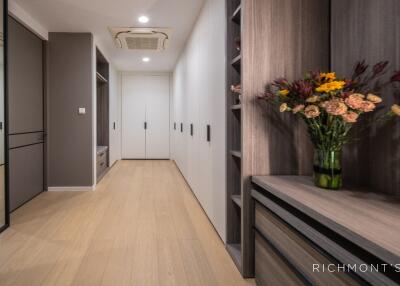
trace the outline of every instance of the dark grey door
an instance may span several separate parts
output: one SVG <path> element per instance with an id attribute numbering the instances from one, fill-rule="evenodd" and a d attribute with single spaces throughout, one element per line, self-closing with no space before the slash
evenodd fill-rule
<path id="1" fill-rule="evenodd" d="M 10 206 L 11 212 L 44 190 L 43 169 L 44 147 L 44 141 L 43 90 L 43 41 L 11 17 L 8 18 L 9 40 L 9 63 L 8 67 L 9 73 L 9 135 Z"/>

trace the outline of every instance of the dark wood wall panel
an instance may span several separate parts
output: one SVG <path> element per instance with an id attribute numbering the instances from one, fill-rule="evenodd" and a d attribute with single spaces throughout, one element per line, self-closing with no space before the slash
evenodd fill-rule
<path id="1" fill-rule="evenodd" d="M 242 183 L 243 187 L 242 198 L 243 205 L 242 220 L 243 229 L 242 233 L 243 253 L 249 254 L 253 253 L 254 245 L 252 227 L 253 214 L 250 196 L 251 183 L 249 177 L 253 175 L 286 174 L 296 175 L 301 174 L 312 174 L 312 147 L 304 126 L 292 116 L 280 114 L 276 106 L 265 106 L 257 99 L 257 95 L 264 91 L 266 84 L 279 77 L 286 77 L 291 80 L 301 76 L 309 70 L 326 70 L 329 66 L 329 44 L 330 40 L 329 23 L 329 0 L 242 0 L 243 9 L 242 56 L 242 86 L 243 90 L 242 113 Z M 253 255 L 244 255 L 243 260 L 243 272 L 248 274 L 252 272 L 254 265 Z"/>
<path id="2" fill-rule="evenodd" d="M 311 174 L 312 147 L 304 127 L 301 122 L 289 115 L 283 115 L 279 113 L 276 106 L 270 106 L 266 108 L 256 98 L 257 94 L 263 91 L 266 84 L 279 77 L 286 77 L 291 80 L 300 77 L 310 70 L 326 70 L 329 66 L 329 0 L 324 0 L 256 0 L 252 1 L 244 1 L 250 6 L 247 10 L 251 11 L 249 17 L 245 17 L 244 48 L 244 92 L 247 103 L 245 107 L 244 129 L 246 141 L 243 148 L 252 148 L 252 159 L 247 165 L 247 170 L 251 170 L 253 175 L 262 174 Z"/>
<path id="3" fill-rule="evenodd" d="M 342 75 L 347 76 L 351 74 L 353 64 L 358 60 L 366 59 L 370 64 L 383 60 L 390 60 L 392 69 L 400 70 L 400 0 L 332 0 L 332 69 Z M 396 121 L 379 128 L 368 129 L 369 137 L 347 147 L 344 152 L 344 167 L 345 183 L 352 185 L 364 186 L 371 190 L 392 194 L 400 195 L 400 121 Z M 395 102 L 400 102 L 399 96 L 394 96 L 393 90 L 387 89 L 383 94 L 387 108 Z"/>

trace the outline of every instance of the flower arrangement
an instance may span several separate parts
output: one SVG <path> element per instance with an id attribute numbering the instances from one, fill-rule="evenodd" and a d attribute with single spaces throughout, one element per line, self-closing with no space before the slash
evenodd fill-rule
<path id="1" fill-rule="evenodd" d="M 387 72 L 388 62 L 379 62 L 370 69 L 364 60 L 355 66 L 353 76 L 348 79 L 340 78 L 333 72 L 324 73 L 318 72 L 310 72 L 302 79 L 291 82 L 283 78 L 276 80 L 266 88 L 266 92 L 259 97 L 265 100 L 278 104 L 280 112 L 289 112 L 298 116 L 304 120 L 307 125 L 310 136 L 315 148 L 314 157 L 314 182 L 317 186 L 329 189 L 338 189 L 342 186 L 341 171 L 341 149 L 350 139 L 349 132 L 364 114 L 372 113 L 384 101 L 379 95 L 381 90 L 386 86 L 400 82 L 400 71 L 395 72 L 389 80 L 383 81 L 383 77 Z M 400 115 L 400 105 L 395 105 L 376 120 L 387 120 Z"/>

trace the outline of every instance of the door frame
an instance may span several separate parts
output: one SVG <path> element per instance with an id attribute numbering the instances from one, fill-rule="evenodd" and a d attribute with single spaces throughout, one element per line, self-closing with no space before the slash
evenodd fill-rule
<path id="1" fill-rule="evenodd" d="M 122 154 L 123 142 L 123 112 L 123 80 L 124 76 L 168 76 L 169 82 L 169 108 L 168 106 L 169 114 L 169 143 L 168 141 L 169 147 L 169 159 L 159 159 L 162 160 L 172 160 L 171 148 L 171 144 L 173 121 L 171 109 L 172 103 L 172 96 L 173 92 L 172 88 L 173 84 L 172 80 L 173 80 L 173 72 L 143 72 L 129 71 L 125 71 L 120 73 L 119 91 L 120 99 L 120 109 L 121 111 L 119 115 L 120 117 L 121 131 L 120 136 L 121 136 L 120 140 L 121 160 L 158 160 L 156 159 L 146 159 L 148 158 L 141 159 L 137 159 L 123 158 Z"/>
<path id="2" fill-rule="evenodd" d="M 0 233 L 2 232 L 10 226 L 10 211 L 9 188 L 9 152 L 8 145 L 9 147 L 8 130 L 8 74 L 7 69 L 8 71 L 8 0 L 3 0 L 3 28 L 4 58 L 4 142 L 4 167 L 5 165 L 4 172 L 5 170 L 4 179 L 4 187 L 5 223 L 4 225 L 0 227 Z"/>

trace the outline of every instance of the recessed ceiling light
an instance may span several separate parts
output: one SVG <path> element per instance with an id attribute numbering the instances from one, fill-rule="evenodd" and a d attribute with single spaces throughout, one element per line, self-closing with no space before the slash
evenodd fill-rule
<path id="1" fill-rule="evenodd" d="M 146 57 L 142 58 L 142 61 L 145 62 L 149 62 L 150 60 L 150 58 L 149 57 Z"/>
<path id="2" fill-rule="evenodd" d="M 138 19 L 139 22 L 142 23 L 148 23 L 149 22 L 149 18 L 146 16 L 140 16 Z"/>

